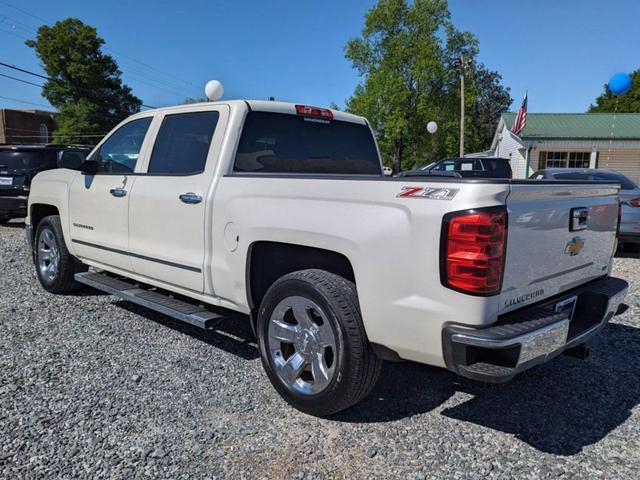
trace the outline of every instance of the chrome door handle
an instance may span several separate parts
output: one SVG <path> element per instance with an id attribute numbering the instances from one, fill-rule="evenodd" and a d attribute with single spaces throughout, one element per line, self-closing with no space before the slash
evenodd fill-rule
<path id="1" fill-rule="evenodd" d="M 189 204 L 197 204 L 201 203 L 202 199 L 203 198 L 199 195 L 192 193 L 184 193 L 179 195 L 179 199 L 184 203 Z"/>
<path id="2" fill-rule="evenodd" d="M 115 197 L 122 197 L 126 196 L 127 192 L 125 189 L 121 188 L 114 188 L 110 190 L 111 195 Z"/>

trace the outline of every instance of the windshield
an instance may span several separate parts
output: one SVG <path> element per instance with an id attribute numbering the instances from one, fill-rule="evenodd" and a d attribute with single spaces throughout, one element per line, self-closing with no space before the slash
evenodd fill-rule
<path id="1" fill-rule="evenodd" d="M 604 172 L 591 173 L 583 172 L 568 172 L 564 173 L 558 173 L 554 174 L 554 179 L 567 180 L 582 180 L 605 181 L 615 181 L 621 184 L 622 190 L 632 190 L 638 188 L 633 182 L 623 175 L 619 174 Z"/>
<path id="2" fill-rule="evenodd" d="M 368 125 L 336 120 L 331 121 L 295 115 L 254 111 L 247 115 L 237 151 L 233 171 L 240 172 L 319 174 L 357 174 L 382 176 L 382 168 L 373 136 Z"/>
<path id="3" fill-rule="evenodd" d="M 6 150 L 0 150 L 0 169 L 7 170 L 31 170 L 46 167 L 56 167 L 56 156 L 55 151 L 50 150 L 32 151 Z"/>

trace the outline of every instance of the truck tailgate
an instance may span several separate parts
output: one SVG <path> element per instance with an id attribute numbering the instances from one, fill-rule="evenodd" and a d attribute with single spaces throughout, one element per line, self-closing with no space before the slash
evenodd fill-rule
<path id="1" fill-rule="evenodd" d="M 616 243 L 616 230 L 618 218 L 618 186 L 614 184 L 514 182 L 507 198 L 508 220 L 507 250 L 503 283 L 500 299 L 500 313 L 504 313 L 555 295 L 607 274 Z"/>

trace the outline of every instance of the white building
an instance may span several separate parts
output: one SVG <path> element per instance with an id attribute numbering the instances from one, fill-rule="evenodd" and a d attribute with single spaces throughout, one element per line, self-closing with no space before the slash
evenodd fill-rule
<path id="1" fill-rule="evenodd" d="M 540 168 L 551 167 L 601 168 L 619 171 L 640 185 L 640 114 L 626 113 L 614 115 L 610 113 L 528 113 L 526 127 L 519 137 L 510 132 L 516 113 L 506 113 L 501 116 L 491 147 L 491 155 L 510 159 L 514 178 L 526 178 Z"/>

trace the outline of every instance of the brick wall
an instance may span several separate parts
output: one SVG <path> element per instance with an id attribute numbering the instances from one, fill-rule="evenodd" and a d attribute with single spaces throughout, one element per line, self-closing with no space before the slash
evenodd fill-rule
<path id="1" fill-rule="evenodd" d="M 55 128 L 54 113 L 36 110 L 22 110 L 0 109 L 0 144 L 22 144 L 49 143 L 52 137 L 52 133 Z"/>

